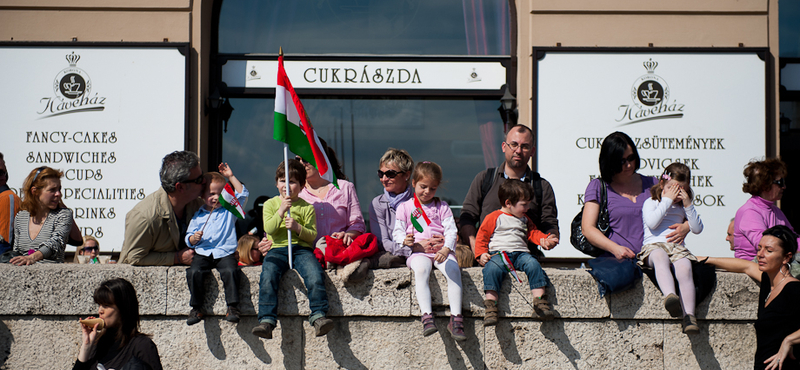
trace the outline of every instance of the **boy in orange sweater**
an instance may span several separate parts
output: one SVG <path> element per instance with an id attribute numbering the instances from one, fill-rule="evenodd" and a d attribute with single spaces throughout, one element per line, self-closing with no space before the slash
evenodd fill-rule
<path id="1" fill-rule="evenodd" d="M 555 235 L 542 233 L 525 214 L 533 197 L 533 191 L 530 185 L 518 180 L 507 180 L 500 186 L 498 194 L 502 208 L 486 216 L 478 230 L 475 246 L 475 256 L 483 268 L 484 289 L 486 297 L 484 302 L 486 310 L 484 321 L 485 326 L 497 325 L 498 311 L 497 307 L 498 293 L 507 271 L 505 263 L 512 265 L 514 269 L 524 271 L 528 277 L 530 290 L 534 298 L 534 310 L 539 317 L 546 320 L 553 319 L 553 312 L 548 301 L 543 297 L 548 280 L 540 264 L 527 247 L 527 240 L 539 245 L 547 251 L 559 243 Z"/>

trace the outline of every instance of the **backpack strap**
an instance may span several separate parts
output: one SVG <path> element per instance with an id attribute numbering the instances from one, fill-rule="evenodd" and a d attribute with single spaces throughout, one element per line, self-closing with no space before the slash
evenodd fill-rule
<path id="1" fill-rule="evenodd" d="M 489 191 L 495 183 L 497 177 L 498 167 L 486 169 L 487 175 L 483 180 L 481 187 L 481 196 L 478 203 L 481 207 L 484 200 Z"/>

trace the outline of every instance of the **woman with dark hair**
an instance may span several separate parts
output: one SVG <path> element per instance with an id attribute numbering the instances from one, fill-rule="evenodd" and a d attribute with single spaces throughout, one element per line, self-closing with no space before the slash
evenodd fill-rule
<path id="1" fill-rule="evenodd" d="M 797 251 L 798 246 L 796 234 L 786 226 L 778 225 L 764 230 L 758 244 L 757 263 L 742 259 L 709 257 L 706 262 L 731 272 L 744 273 L 760 283 L 757 320 L 755 324 L 757 343 L 754 364 L 754 369 L 800 369 L 800 362 L 792 353 L 793 345 L 800 343 L 800 315 L 797 315 L 797 309 L 800 305 L 800 282 L 791 275 L 789 265 Z"/>
<path id="2" fill-rule="evenodd" d="M 787 172 L 785 163 L 777 158 L 771 158 L 763 161 L 751 161 L 745 168 L 743 173 L 747 181 L 742 187 L 743 191 L 752 195 L 737 211 L 734 220 L 734 254 L 736 258 L 752 260 L 756 257 L 758 243 L 764 230 L 773 226 L 780 225 L 786 226 L 793 231 L 792 227 L 785 215 L 774 203 L 780 200 L 786 187 L 785 179 Z"/>
<path id="3" fill-rule="evenodd" d="M 583 233 L 588 241 L 594 246 L 603 250 L 620 260 L 633 258 L 642 250 L 644 232 L 642 217 L 642 203 L 650 197 L 650 188 L 658 181 L 653 177 L 643 176 L 636 172 L 640 166 L 640 158 L 634 142 L 626 133 L 614 132 L 603 139 L 599 159 L 601 178 L 591 180 L 585 192 L 585 202 L 581 225 Z M 597 227 L 600 211 L 601 181 L 606 182 L 607 194 L 607 205 L 611 231 L 607 237 Z M 688 223 L 669 225 L 669 229 L 679 229 L 668 235 L 668 242 L 673 243 L 681 243 L 689 231 Z"/>
<path id="4" fill-rule="evenodd" d="M 72 211 L 64 206 L 61 200 L 61 183 L 62 171 L 44 166 L 35 169 L 28 175 L 23 184 L 23 197 L 20 211 L 14 221 L 14 237 L 13 256 L 9 262 L 15 265 L 28 265 L 38 262 L 50 262 L 63 263 L 66 246 L 73 222 Z"/>
<path id="5" fill-rule="evenodd" d="M 78 357 L 73 369 L 143 369 L 158 370 L 162 368 L 157 348 L 148 335 L 139 332 L 139 304 L 134 287 L 127 280 L 120 278 L 105 281 L 98 287 L 94 294 L 94 300 L 99 306 L 99 318 L 103 320 L 104 324 L 96 324 L 92 327 L 82 324 L 82 339 Z"/>

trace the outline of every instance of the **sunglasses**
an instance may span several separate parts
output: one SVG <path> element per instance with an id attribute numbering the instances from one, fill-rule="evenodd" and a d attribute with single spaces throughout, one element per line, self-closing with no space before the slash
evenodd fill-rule
<path id="1" fill-rule="evenodd" d="M 192 183 L 197 184 L 199 185 L 203 183 L 204 179 L 204 175 L 202 172 L 199 176 L 194 179 L 189 179 L 181 181 L 179 182 L 182 183 Z"/>
<path id="2" fill-rule="evenodd" d="M 98 251 L 99 249 L 99 247 L 86 247 L 85 246 L 84 251 Z"/>
<path id="3" fill-rule="evenodd" d="M 786 182 L 785 178 L 781 178 L 777 180 L 772 181 L 774 182 L 772 183 L 776 185 L 781 188 L 782 188 L 786 186 Z"/>
<path id="4" fill-rule="evenodd" d="M 621 161 L 621 163 L 623 166 L 629 162 L 633 162 L 637 159 L 635 155 L 633 154 L 632 154 L 626 158 L 622 158 Z"/>
<path id="5" fill-rule="evenodd" d="M 394 178 L 399 174 L 406 172 L 404 171 L 400 171 L 390 170 L 383 172 L 385 171 L 378 170 L 377 173 L 379 177 L 379 179 L 384 177 L 385 176 L 389 178 Z"/>

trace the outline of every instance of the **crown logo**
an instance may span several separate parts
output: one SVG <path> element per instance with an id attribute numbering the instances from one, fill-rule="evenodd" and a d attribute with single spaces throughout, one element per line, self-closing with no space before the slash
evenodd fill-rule
<path id="1" fill-rule="evenodd" d="M 658 63 L 654 61 L 653 62 L 651 57 L 648 61 L 643 62 L 643 66 L 647 69 L 648 73 L 654 73 L 655 68 L 658 66 Z"/>
<path id="2" fill-rule="evenodd" d="M 73 51 L 72 54 L 66 55 L 66 59 L 71 67 L 75 67 L 80 58 L 80 55 L 76 55 Z"/>

